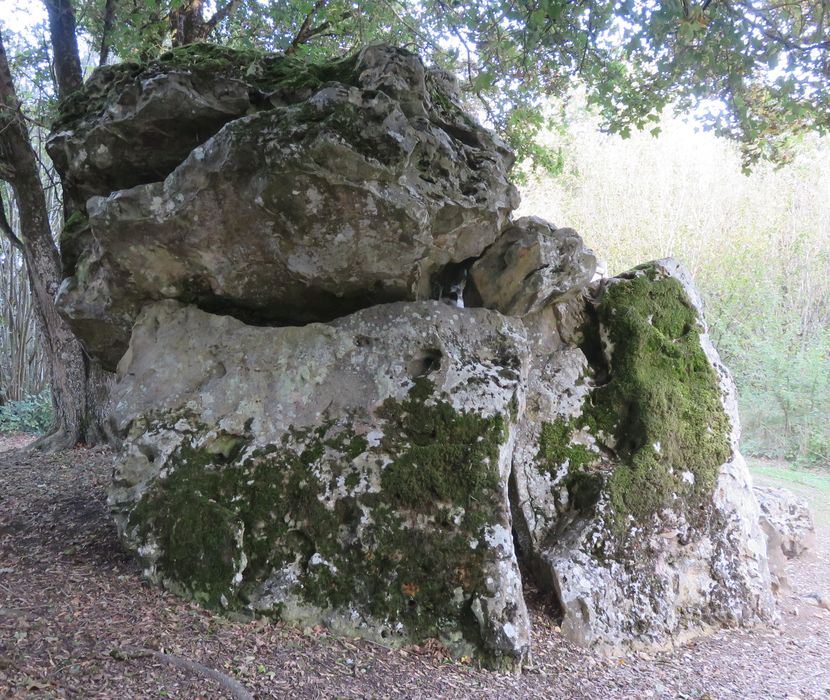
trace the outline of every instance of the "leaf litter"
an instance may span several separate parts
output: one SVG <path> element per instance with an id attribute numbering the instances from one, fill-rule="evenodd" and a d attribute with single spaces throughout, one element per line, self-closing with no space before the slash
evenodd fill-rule
<path id="1" fill-rule="evenodd" d="M 818 550 L 809 557 L 789 563 L 792 589 L 781 598 L 781 621 L 776 627 L 722 630 L 669 651 L 610 659 L 572 645 L 563 638 L 548 600 L 528 589 L 533 623 L 533 659 L 521 675 L 498 674 L 477 668 L 473 659 L 453 660 L 435 640 L 398 650 L 359 639 L 338 638 L 321 627 L 298 628 L 265 620 L 233 620 L 180 599 L 143 581 L 139 566 L 122 551 L 105 504 L 113 456 L 107 448 L 79 449 L 51 455 L 25 451 L 23 436 L 0 436 L 0 698 L 235 700 L 240 697 L 309 699 L 316 698 L 545 698 L 613 700 L 631 698 L 830 700 L 830 612 L 801 596 L 812 590 L 830 596 L 830 527 L 817 532 Z"/>

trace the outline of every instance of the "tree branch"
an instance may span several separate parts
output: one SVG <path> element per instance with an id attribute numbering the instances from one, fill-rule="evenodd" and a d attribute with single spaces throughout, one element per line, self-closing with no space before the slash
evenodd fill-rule
<path id="1" fill-rule="evenodd" d="M 284 53 L 288 55 L 294 54 L 300 45 L 304 44 L 315 35 L 313 32 L 319 33 L 328 28 L 328 22 L 323 22 L 327 25 L 320 30 L 321 24 L 316 28 L 312 29 L 311 22 L 314 15 L 325 6 L 327 0 L 317 0 L 311 10 L 305 17 L 301 25 L 299 30 Z"/>
<path id="2" fill-rule="evenodd" d="M 789 39 L 776 29 L 764 29 L 764 34 L 767 38 L 779 43 L 787 49 L 795 51 L 811 51 L 817 49 L 830 49 L 830 39 L 812 44 L 800 44 Z"/>
<path id="3" fill-rule="evenodd" d="M 449 23 L 450 30 L 465 50 L 467 58 L 466 62 L 467 74 L 467 78 L 472 90 L 474 80 L 472 70 L 473 61 L 472 60 L 472 53 L 468 43 L 462 35 L 460 30 L 454 22 Z M 447 15 L 455 14 L 447 4 L 439 0 L 439 3 Z M 477 92 L 478 97 L 484 101 Z"/>
<path id="4" fill-rule="evenodd" d="M 49 16 L 50 32 L 56 78 L 56 86 L 59 97 L 62 99 L 81 88 L 83 81 L 76 35 L 76 22 L 73 8 L 69 0 L 43 0 Z"/>
<path id="5" fill-rule="evenodd" d="M 438 45 L 426 34 L 413 25 L 399 13 L 393 1 L 380 0 L 392 13 L 406 30 L 420 41 L 423 46 L 428 46 L 437 52 L 443 52 L 443 49 Z M 413 45 L 415 41 L 410 41 L 406 45 Z"/>
<path id="6" fill-rule="evenodd" d="M 241 4 L 242 0 L 231 0 L 222 8 L 217 10 L 205 23 L 203 33 L 205 39 L 213 32 L 219 24 L 231 15 L 238 7 Z"/>
<path id="7" fill-rule="evenodd" d="M 187 672 L 196 673 L 217 682 L 223 690 L 236 700 L 255 700 L 253 695 L 238 681 L 221 672 L 198 663 L 176 655 L 153 650 L 129 647 L 118 649 L 113 649 L 109 655 L 118 660 L 127 660 L 145 658 L 149 657 Z"/>
<path id="8" fill-rule="evenodd" d="M 2 191 L 0 191 L 0 230 L 7 238 L 14 247 L 23 252 L 23 243 L 14 232 L 5 213 L 5 205 Z"/>
<path id="9" fill-rule="evenodd" d="M 116 5 L 116 0 L 106 0 L 105 7 L 101 42 L 99 56 L 99 67 L 106 64 L 109 56 L 110 46 L 110 37 L 114 24 Z"/>

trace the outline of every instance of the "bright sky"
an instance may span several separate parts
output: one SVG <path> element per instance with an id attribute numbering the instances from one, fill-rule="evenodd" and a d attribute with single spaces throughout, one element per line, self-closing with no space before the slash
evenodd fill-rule
<path id="1" fill-rule="evenodd" d="M 0 20 L 4 28 L 17 32 L 30 28 L 37 23 L 46 21 L 46 12 L 43 3 L 38 0 L 0 0 Z"/>

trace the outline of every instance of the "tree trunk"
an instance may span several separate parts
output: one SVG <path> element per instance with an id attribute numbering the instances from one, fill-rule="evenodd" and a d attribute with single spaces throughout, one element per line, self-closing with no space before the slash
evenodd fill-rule
<path id="1" fill-rule="evenodd" d="M 108 61 L 110 50 L 111 36 L 114 26 L 116 6 L 116 0 L 106 0 L 105 5 L 104 16 L 99 54 L 99 66 L 105 65 Z"/>
<path id="2" fill-rule="evenodd" d="M 74 12 L 70 0 L 44 0 L 49 18 L 51 41 L 53 48 L 53 59 L 59 98 L 63 99 L 82 86 L 83 81 L 76 35 L 76 22 Z"/>
<path id="3" fill-rule="evenodd" d="M 64 449 L 77 443 L 94 444 L 101 442 L 104 436 L 101 419 L 101 403 L 89 399 L 106 390 L 106 380 L 93 368 L 80 343 L 57 312 L 54 299 L 61 277 L 59 253 L 53 239 L 36 156 L 27 131 L 14 86 L 4 46 L 0 35 L 0 177 L 9 183 L 14 193 L 18 210 L 23 253 L 41 332 L 50 365 L 51 388 L 55 417 L 52 433 L 38 440 L 35 446 L 44 449 Z M 56 56 L 56 66 L 62 62 Z"/>
<path id="4" fill-rule="evenodd" d="M 182 46 L 196 42 L 204 38 L 205 24 L 203 13 L 203 0 L 184 0 L 181 7 L 171 12 L 172 42 L 174 47 Z"/>

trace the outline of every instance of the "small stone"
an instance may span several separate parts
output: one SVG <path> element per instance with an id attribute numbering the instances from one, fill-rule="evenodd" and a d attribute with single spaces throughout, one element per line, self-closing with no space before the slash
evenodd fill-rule
<path id="1" fill-rule="evenodd" d="M 752 489 L 760 505 L 762 524 L 770 537 L 770 546 L 778 546 L 788 559 L 797 557 L 815 546 L 815 528 L 807 501 L 786 489 L 776 487 L 756 486 Z"/>

